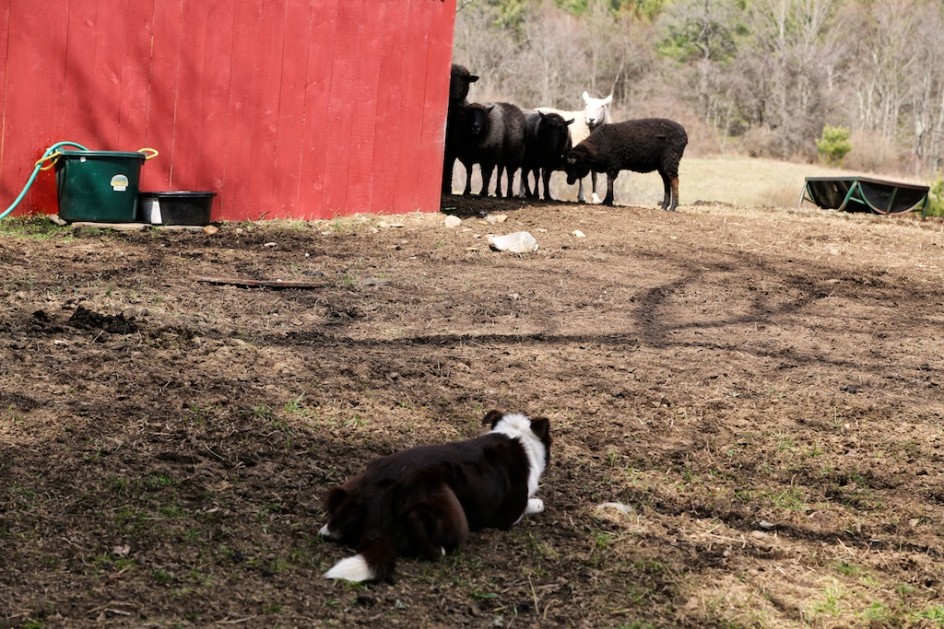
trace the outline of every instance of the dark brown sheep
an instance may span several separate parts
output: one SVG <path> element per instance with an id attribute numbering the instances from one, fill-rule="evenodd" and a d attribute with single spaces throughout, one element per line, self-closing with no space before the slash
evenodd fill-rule
<path id="1" fill-rule="evenodd" d="M 442 194 L 450 194 L 453 176 L 454 164 L 457 157 L 457 145 L 461 140 L 457 129 L 459 113 L 459 108 L 468 104 L 467 99 L 471 84 L 478 81 L 479 77 L 471 73 L 466 67 L 454 63 L 451 67 L 450 92 L 448 105 L 444 153 L 444 160 L 442 182 Z"/>
<path id="2" fill-rule="evenodd" d="M 487 196 L 493 169 L 497 168 L 495 195 L 502 197 L 502 172 L 507 175 L 507 197 L 512 197 L 514 174 L 520 168 L 524 153 L 524 115 L 519 107 L 509 103 L 497 103 L 485 105 L 475 103 L 465 106 L 460 106 L 457 121 L 459 133 L 456 152 L 467 173 L 464 195 L 471 195 L 471 173 L 473 164 L 480 164 L 482 181 L 481 196 Z"/>
<path id="3" fill-rule="evenodd" d="M 550 174 L 555 170 L 563 170 L 565 157 L 572 147 L 570 137 L 569 127 L 574 121 L 574 117 L 566 120 L 558 114 L 538 111 L 525 111 L 525 150 L 521 175 L 521 187 L 523 196 L 534 198 L 539 197 L 539 176 L 544 182 L 544 200 L 553 200 L 549 187 Z M 534 190 L 530 189 L 529 177 L 534 174 Z"/>
<path id="4" fill-rule="evenodd" d="M 614 198 L 613 184 L 621 169 L 643 173 L 658 171 L 664 183 L 663 210 L 675 211 L 678 204 L 678 167 L 688 140 L 686 132 L 679 123 L 666 119 L 652 118 L 632 120 L 601 126 L 592 132 L 588 138 L 579 144 L 567 155 L 565 167 L 568 184 L 572 184 L 592 171 L 606 173 L 608 178 L 606 196 L 602 203 L 612 206 Z"/>

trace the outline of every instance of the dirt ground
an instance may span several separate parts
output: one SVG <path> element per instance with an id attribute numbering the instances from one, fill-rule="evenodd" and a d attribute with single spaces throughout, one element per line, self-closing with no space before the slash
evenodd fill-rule
<path id="1" fill-rule="evenodd" d="M 44 220 L 0 222 L 0 627 L 353 626 L 462 627 L 758 627 L 943 626 L 944 616 L 944 227 L 940 222 L 802 210 L 688 206 L 673 214 L 652 209 L 446 198 L 443 209 L 463 219 L 450 229 L 443 214 L 360 217 L 309 223 L 221 224 L 218 233 L 57 228 Z M 549 417 L 555 441 L 541 493 L 547 509 L 506 532 L 478 531 L 460 552 L 435 563 L 401 560 L 393 584 L 355 585 L 326 581 L 320 575 L 351 550 L 318 539 L 325 488 L 361 470 L 370 459 L 408 446 L 472 437 L 489 408 Z M 485 235 L 529 230 L 541 248 L 524 256 L 490 250 Z M 244 287 L 205 279 L 283 281 L 284 286 Z"/>

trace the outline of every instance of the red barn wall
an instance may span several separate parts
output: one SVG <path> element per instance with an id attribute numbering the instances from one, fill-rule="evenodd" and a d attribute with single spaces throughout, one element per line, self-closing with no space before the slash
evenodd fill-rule
<path id="1" fill-rule="evenodd" d="M 215 190 L 213 221 L 276 218 L 316 219 L 357 212 L 389 213 L 438 210 L 444 135 L 456 0 L 0 0 L 0 212 L 16 198 L 45 149 L 58 141 L 73 141 L 93 150 L 130 151 L 152 146 L 161 153 L 142 167 L 141 190 Z M 16 213 L 57 212 L 54 174 L 43 171 Z"/>

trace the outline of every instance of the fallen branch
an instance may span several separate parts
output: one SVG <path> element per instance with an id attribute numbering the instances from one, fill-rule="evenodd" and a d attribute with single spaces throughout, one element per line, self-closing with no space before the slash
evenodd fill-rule
<path id="1" fill-rule="evenodd" d="M 318 283 L 312 282 L 273 280 L 257 280 L 242 278 L 198 277 L 194 281 L 205 283 L 220 285 L 229 285 L 246 288 L 292 289 L 297 289 L 308 290 L 322 288 L 326 285 L 323 281 Z"/>

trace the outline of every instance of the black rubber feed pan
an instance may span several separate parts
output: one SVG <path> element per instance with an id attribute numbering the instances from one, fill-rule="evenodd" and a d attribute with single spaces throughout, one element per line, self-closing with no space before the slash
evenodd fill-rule
<path id="1" fill-rule="evenodd" d="M 864 177 L 849 176 L 851 177 L 806 177 L 804 190 L 800 203 L 807 199 L 822 208 L 849 211 L 869 211 L 881 214 L 895 214 L 919 210 L 925 211 L 928 204 L 929 187 Z"/>
<path id="2" fill-rule="evenodd" d="M 209 224 L 213 198 L 217 193 L 208 191 L 168 191 L 164 192 L 143 192 L 139 194 L 139 201 L 140 209 L 144 222 L 159 225 L 205 226 Z"/>

